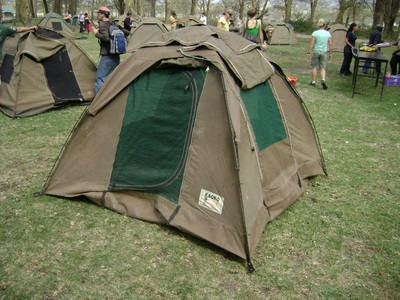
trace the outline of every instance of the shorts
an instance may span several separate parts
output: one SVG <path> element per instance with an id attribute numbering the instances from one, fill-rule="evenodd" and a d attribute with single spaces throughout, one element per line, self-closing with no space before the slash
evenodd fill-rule
<path id="1" fill-rule="evenodd" d="M 314 51 L 312 54 L 310 63 L 311 67 L 316 68 L 322 69 L 326 69 L 327 63 L 327 52 L 325 51 Z"/>

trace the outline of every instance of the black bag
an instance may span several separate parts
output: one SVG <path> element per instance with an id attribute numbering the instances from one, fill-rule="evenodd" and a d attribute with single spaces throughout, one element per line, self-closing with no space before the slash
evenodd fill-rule
<path id="1" fill-rule="evenodd" d="M 247 20 L 245 30 L 243 37 L 248 40 L 254 43 L 258 43 L 257 44 L 261 43 L 260 36 L 259 37 L 259 32 L 257 32 L 257 35 L 253 35 L 249 33 L 248 28 L 248 21 L 250 20 Z M 256 22 L 256 27 L 258 27 L 258 19 Z"/>
<path id="2" fill-rule="evenodd" d="M 260 40 L 259 34 L 255 35 L 250 34 L 247 30 L 247 28 L 243 36 L 244 38 L 254 43 L 260 44 L 258 43 L 262 42 Z"/>

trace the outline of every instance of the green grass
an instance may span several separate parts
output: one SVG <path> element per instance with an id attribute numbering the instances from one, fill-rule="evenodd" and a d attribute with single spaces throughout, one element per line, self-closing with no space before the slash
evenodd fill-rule
<path id="1" fill-rule="evenodd" d="M 248 275 L 245 262 L 214 246 L 173 229 L 133 219 L 102 208 L 82 198 L 69 200 L 46 196 L 35 197 L 34 193 L 40 191 L 67 136 L 85 107 L 73 107 L 49 112 L 23 119 L 12 119 L 0 113 L 0 299 L 308 299 L 400 299 L 400 224 L 399 220 L 400 176 L 399 160 L 400 138 L 399 122 L 400 88 L 385 87 L 383 98 L 379 101 L 379 87 L 375 89 L 368 78 L 362 83 L 361 92 L 351 99 L 351 78 L 338 76 L 343 55 L 335 52 L 333 61 L 329 63 L 327 81 L 330 88 L 325 92 L 319 84 L 313 88 L 308 85 L 311 75 L 306 55 L 309 39 L 300 39 L 300 44 L 291 46 L 270 46 L 268 53 L 288 74 L 299 78 L 296 87 L 308 107 L 316 126 L 327 165 L 328 176 L 320 176 L 311 181 L 306 193 L 276 220 L 268 225 L 253 257 L 255 272 Z M 98 46 L 93 36 L 77 41 L 98 62 Z"/>

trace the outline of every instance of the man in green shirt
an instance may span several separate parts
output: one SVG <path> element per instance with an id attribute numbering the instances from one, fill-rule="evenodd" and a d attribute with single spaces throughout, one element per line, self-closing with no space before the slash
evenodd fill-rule
<path id="1" fill-rule="evenodd" d="M 7 26 L 7 25 L 0 24 L 0 59 L 2 56 L 2 50 L 3 44 L 5 40 L 8 36 L 15 37 L 16 33 L 19 33 L 34 30 L 36 31 L 38 27 L 37 26 L 23 27 L 18 27 L 16 28 Z"/>

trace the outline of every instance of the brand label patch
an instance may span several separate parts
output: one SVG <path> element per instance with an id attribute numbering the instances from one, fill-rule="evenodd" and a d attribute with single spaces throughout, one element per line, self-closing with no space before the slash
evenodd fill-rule
<path id="1" fill-rule="evenodd" d="M 203 189 L 202 188 L 200 195 L 198 204 L 203 207 L 219 214 L 221 214 L 223 209 L 224 199 L 224 198 L 216 194 Z"/>

